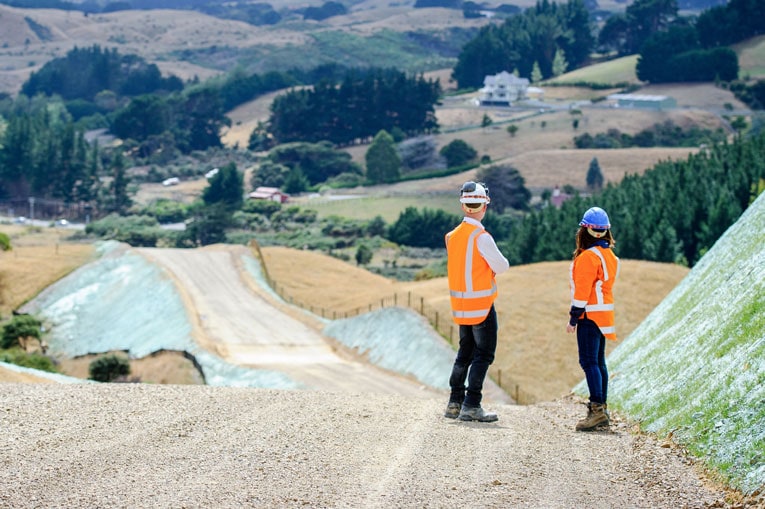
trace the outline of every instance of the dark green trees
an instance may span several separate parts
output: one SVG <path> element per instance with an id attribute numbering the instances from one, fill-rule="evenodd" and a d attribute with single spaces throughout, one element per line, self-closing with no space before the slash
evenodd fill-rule
<path id="1" fill-rule="evenodd" d="M 120 55 L 116 49 L 102 49 L 97 44 L 87 48 L 75 48 L 69 51 L 65 57 L 53 59 L 31 75 L 28 81 L 22 85 L 21 93 L 29 97 L 39 94 L 50 96 L 56 94 L 67 100 L 81 99 L 93 102 L 99 92 L 110 90 L 121 96 L 133 96 L 160 91 L 175 91 L 184 88 L 182 83 L 177 77 L 163 78 L 156 65 L 147 63 L 140 57 L 133 55 Z"/>
<path id="2" fill-rule="evenodd" d="M 458 225 L 460 220 L 458 216 L 439 210 L 425 208 L 420 211 L 414 207 L 407 207 L 400 215 L 398 219 L 388 229 L 387 238 L 396 243 L 409 246 L 437 248 L 444 247 L 444 237 L 446 233 Z"/>
<path id="3" fill-rule="evenodd" d="M 421 77 L 408 77 L 399 71 L 375 69 L 362 75 L 348 73 L 340 84 L 327 80 L 318 83 L 311 89 L 294 90 L 275 99 L 272 105 L 272 112 L 269 122 L 271 133 L 281 143 L 297 141 L 315 142 L 326 140 L 338 145 L 348 145 L 368 140 L 382 130 L 392 132 L 396 128 L 409 135 L 431 132 L 438 128 L 433 107 L 441 94 L 440 83 Z"/>
<path id="4" fill-rule="evenodd" d="M 487 167 L 481 168 L 476 175 L 476 179 L 487 184 L 491 201 L 490 209 L 494 212 L 501 214 L 506 209 L 510 208 L 518 210 L 528 210 L 531 197 L 531 193 L 525 186 L 525 181 L 516 168 L 508 165 L 494 165 Z"/>
<path id="5" fill-rule="evenodd" d="M 599 194 L 587 199 L 573 198 L 563 203 L 560 209 L 549 207 L 530 214 L 521 221 L 515 222 L 507 235 L 497 242 L 513 265 L 548 260 L 561 260 L 570 258 L 577 225 L 583 211 L 594 205 L 601 206 L 608 212 L 617 243 L 616 248 L 619 255 L 625 258 L 688 263 L 693 266 L 749 205 L 753 186 L 765 177 L 765 135 L 746 139 L 739 139 L 730 144 L 719 144 L 681 161 L 661 162 L 643 175 L 626 176 L 619 185 L 609 185 Z"/>
<path id="6" fill-rule="evenodd" d="M 601 189 L 603 185 L 604 179 L 599 163 L 597 158 L 593 158 L 590 162 L 586 177 L 586 184 L 588 188 L 592 191 L 597 191 Z"/>
<path id="7" fill-rule="evenodd" d="M 722 81 L 731 81 L 737 79 L 739 70 L 738 59 L 734 51 L 726 47 L 703 49 L 699 43 L 697 29 L 691 26 L 673 26 L 666 31 L 656 32 L 647 39 L 642 46 L 636 67 L 636 72 L 639 79 L 653 83 L 668 82 Z"/>
<path id="8" fill-rule="evenodd" d="M 367 179 L 372 183 L 389 183 L 397 181 L 400 175 L 401 161 L 395 146 L 393 138 L 386 131 L 382 130 L 375 136 L 365 155 L 366 163 L 366 171 Z"/>
<path id="9" fill-rule="evenodd" d="M 451 168 L 461 166 L 476 160 L 478 153 L 473 147 L 463 140 L 459 139 L 456 139 L 440 149 L 439 154 L 445 158 L 447 163 L 447 166 Z"/>
<path id="10" fill-rule="evenodd" d="M 562 50 L 570 69 L 575 69 L 587 60 L 595 42 L 590 25 L 588 12 L 581 0 L 569 0 L 565 5 L 542 0 L 537 2 L 536 7 L 525 10 L 522 14 L 508 18 L 503 25 L 490 25 L 481 29 L 478 35 L 464 46 L 452 75 L 460 88 L 476 88 L 482 86 L 485 76 L 517 69 L 522 77 L 530 77 L 536 62 L 544 79 L 553 76 L 553 64 L 558 50 Z"/>
<path id="11" fill-rule="evenodd" d="M 97 191 L 98 183 L 96 176 L 97 165 L 95 149 L 91 149 L 85 141 L 83 132 L 75 128 L 69 116 L 59 103 L 48 104 L 44 99 L 38 98 L 31 101 L 21 97 L 15 101 L 10 112 L 5 113 L 7 123 L 4 132 L 0 136 L 0 197 L 21 197 L 34 196 L 61 200 L 70 203 L 93 200 Z"/>
<path id="12" fill-rule="evenodd" d="M 123 355 L 110 354 L 97 358 L 89 364 L 89 371 L 90 379 L 100 382 L 111 382 L 130 374 L 130 366 L 128 358 Z"/>

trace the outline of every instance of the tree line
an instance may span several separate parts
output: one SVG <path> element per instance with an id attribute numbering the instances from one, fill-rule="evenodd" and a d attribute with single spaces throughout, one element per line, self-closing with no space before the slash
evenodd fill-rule
<path id="1" fill-rule="evenodd" d="M 644 129 L 633 135 L 628 134 L 612 128 L 605 132 L 593 135 L 585 133 L 574 137 L 574 145 L 580 149 L 588 149 L 595 148 L 599 149 L 660 146 L 665 147 L 691 147 L 724 141 L 727 134 L 720 128 L 713 130 L 692 126 L 685 130 L 670 120 L 667 120 L 648 129 Z"/>
<path id="2" fill-rule="evenodd" d="M 96 211 L 125 213 L 131 204 L 127 189 L 128 181 L 125 175 L 125 162 L 121 152 L 103 153 L 96 144 L 90 144 L 85 139 L 84 132 L 77 127 L 60 103 L 50 103 L 41 96 L 31 100 L 21 96 L 14 101 L 7 99 L 0 102 L 0 117 L 5 118 L 5 127 L 0 138 L 0 198 L 27 197 L 32 196 L 45 199 L 56 199 L 68 204 L 82 203 Z"/>
<path id="3" fill-rule="evenodd" d="M 667 82 L 730 81 L 737 80 L 739 69 L 738 57 L 729 46 L 765 32 L 765 4 L 758 0 L 732 0 L 725 5 L 716 6 L 703 11 L 697 18 L 679 16 L 677 2 L 673 0 L 636 0 L 623 14 L 609 18 L 600 35 L 600 41 L 618 47 L 620 52 L 628 51 L 640 53 L 636 69 L 639 80 L 656 83 Z M 646 23 L 646 17 L 654 23 Z"/>
<path id="4" fill-rule="evenodd" d="M 421 76 L 410 76 L 393 69 L 374 69 L 361 73 L 348 72 L 340 83 L 329 80 L 322 80 L 311 88 L 294 89 L 276 98 L 271 107 L 272 112 L 269 121 L 269 131 L 279 143 L 299 141 L 315 142 L 326 140 L 336 145 L 344 146 L 368 141 L 381 130 L 391 131 L 396 129 L 409 136 L 436 131 L 438 127 L 434 107 L 441 94 L 440 83 L 436 80 L 429 80 Z"/>
<path id="5" fill-rule="evenodd" d="M 476 88 L 482 86 L 485 76 L 504 71 L 517 71 L 519 76 L 530 77 L 536 66 L 544 80 L 553 76 L 556 56 L 565 60 L 566 67 L 573 70 L 588 61 L 595 42 L 591 27 L 589 13 L 582 0 L 570 0 L 565 4 L 539 0 L 535 6 L 509 18 L 502 25 L 488 25 L 482 28 L 477 36 L 465 45 L 453 70 L 452 77 L 458 84 L 459 88 Z"/>
<path id="6" fill-rule="evenodd" d="M 765 176 L 765 134 L 756 136 L 713 145 L 681 161 L 663 161 L 641 175 L 628 175 L 617 185 L 610 184 L 599 194 L 588 198 L 576 197 L 565 202 L 558 208 L 550 206 L 526 215 L 523 219 L 497 225 L 500 231 L 493 232 L 503 252 L 514 265 L 570 258 L 578 220 L 584 210 L 595 205 L 602 207 L 609 213 L 616 242 L 616 252 L 623 258 L 695 264 L 729 226 L 734 223 L 749 204 Z"/>

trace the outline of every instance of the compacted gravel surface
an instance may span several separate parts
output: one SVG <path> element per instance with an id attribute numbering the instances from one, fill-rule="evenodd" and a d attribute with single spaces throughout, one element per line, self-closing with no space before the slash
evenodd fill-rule
<path id="1" fill-rule="evenodd" d="M 710 486 L 676 449 L 662 446 L 649 437 L 633 433 L 615 416 L 610 430 L 579 434 L 572 429 L 586 408 L 571 397 L 531 406 L 485 405 L 500 414 L 499 422 L 487 424 L 462 422 L 441 417 L 446 402 L 435 396 L 412 398 L 398 395 L 136 384 L 33 384 L 3 383 L 0 392 L 0 507 L 24 508 L 307 507 L 365 508 L 369 507 L 644 508 L 722 507 L 724 493 Z"/>

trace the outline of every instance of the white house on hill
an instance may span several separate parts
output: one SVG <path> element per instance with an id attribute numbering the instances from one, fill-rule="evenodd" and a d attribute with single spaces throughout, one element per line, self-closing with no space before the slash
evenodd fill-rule
<path id="1" fill-rule="evenodd" d="M 479 101 L 481 105 L 497 105 L 510 106 L 512 102 L 527 98 L 527 90 L 529 86 L 529 80 L 525 78 L 520 78 L 506 71 L 503 71 L 498 74 L 491 76 L 486 76 L 484 80 L 484 87 L 479 90 Z"/>

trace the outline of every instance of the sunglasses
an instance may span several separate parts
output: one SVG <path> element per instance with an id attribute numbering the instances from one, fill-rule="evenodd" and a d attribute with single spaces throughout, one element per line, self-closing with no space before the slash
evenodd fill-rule
<path id="1" fill-rule="evenodd" d="M 478 183 L 471 181 L 469 181 L 464 183 L 461 189 L 461 193 L 470 193 L 475 192 L 477 184 L 483 186 L 488 196 L 489 191 L 488 186 L 484 183 Z"/>

